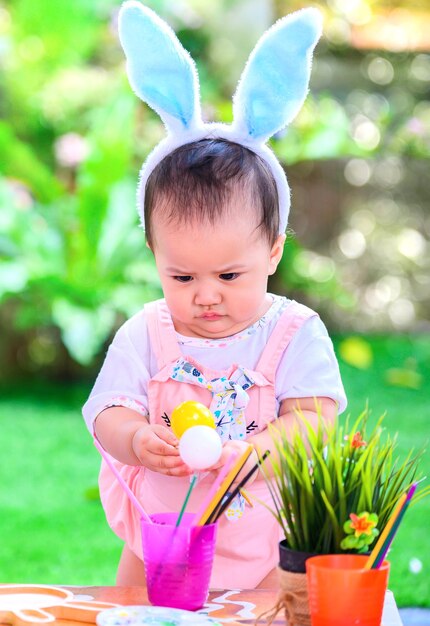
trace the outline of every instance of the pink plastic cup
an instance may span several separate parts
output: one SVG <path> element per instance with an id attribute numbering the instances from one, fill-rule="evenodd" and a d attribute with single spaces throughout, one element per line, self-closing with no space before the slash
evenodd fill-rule
<path id="1" fill-rule="evenodd" d="M 143 555 L 147 582 L 148 598 L 153 605 L 192 610 L 198 610 L 204 605 L 208 597 L 209 585 L 213 562 L 216 536 L 216 524 L 201 526 L 190 526 L 195 514 L 184 514 L 180 526 L 176 527 L 177 513 L 160 513 L 152 515 L 153 524 L 141 519 Z"/>

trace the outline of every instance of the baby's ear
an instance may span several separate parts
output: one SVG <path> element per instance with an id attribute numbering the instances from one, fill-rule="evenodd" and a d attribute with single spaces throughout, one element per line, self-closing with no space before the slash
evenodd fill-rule
<path id="1" fill-rule="evenodd" d="M 270 253 L 269 264 L 269 269 L 268 273 L 270 276 L 274 274 L 280 261 L 281 261 L 283 255 L 285 242 L 286 240 L 286 235 L 283 233 L 277 236 L 277 238 L 271 249 Z"/>
<path id="2" fill-rule="evenodd" d="M 241 77 L 234 99 L 233 107 L 235 132 L 240 136 L 264 143 L 268 138 L 291 122 L 302 106 L 307 94 L 311 68 L 312 53 L 321 35 L 322 29 L 322 16 L 317 8 L 306 8 L 291 14 L 277 21 L 261 38 L 251 54 Z"/>
<path id="3" fill-rule="evenodd" d="M 122 5 L 119 14 L 119 37 L 127 59 L 127 71 L 130 83 L 135 93 L 158 113 L 169 130 L 177 133 L 191 128 L 201 122 L 201 115 L 199 99 L 199 84 L 195 65 L 189 54 L 183 47 L 170 27 L 151 10 L 134 0 L 129 0 Z"/>

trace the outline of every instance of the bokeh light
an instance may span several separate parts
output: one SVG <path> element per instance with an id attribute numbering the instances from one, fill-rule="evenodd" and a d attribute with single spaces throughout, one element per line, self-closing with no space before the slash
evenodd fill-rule
<path id="1" fill-rule="evenodd" d="M 344 176 L 348 183 L 355 186 L 360 187 L 366 185 L 369 181 L 372 172 L 370 164 L 366 160 L 362 159 L 351 159 L 346 163 L 344 170 Z"/>
<path id="2" fill-rule="evenodd" d="M 362 232 L 356 229 L 347 229 L 339 236 L 338 241 L 339 247 L 344 256 L 350 259 L 356 259 L 363 255 L 366 249 L 366 240 Z"/>
<path id="3" fill-rule="evenodd" d="M 394 69 L 392 64 L 385 58 L 377 56 L 366 62 L 366 71 L 368 76 L 371 81 L 379 85 L 387 85 L 393 81 L 394 75 Z"/>

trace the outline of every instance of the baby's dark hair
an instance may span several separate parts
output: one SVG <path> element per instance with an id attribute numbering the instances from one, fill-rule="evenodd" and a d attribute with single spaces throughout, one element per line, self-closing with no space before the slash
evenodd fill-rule
<path id="1" fill-rule="evenodd" d="M 279 235 L 279 211 L 277 187 L 271 171 L 262 158 L 244 146 L 224 139 L 203 139 L 179 147 L 164 158 L 152 171 L 146 184 L 144 211 L 145 228 L 148 245 L 153 248 L 154 240 L 152 226 L 152 218 L 154 211 L 162 211 L 165 218 L 174 223 L 182 224 L 193 220 L 215 222 L 225 209 L 225 205 L 231 195 L 237 191 L 245 191 L 247 196 L 252 199 L 252 209 L 256 211 L 258 219 L 258 226 L 271 247 Z M 238 211 L 245 210 L 244 206 L 238 206 Z"/>

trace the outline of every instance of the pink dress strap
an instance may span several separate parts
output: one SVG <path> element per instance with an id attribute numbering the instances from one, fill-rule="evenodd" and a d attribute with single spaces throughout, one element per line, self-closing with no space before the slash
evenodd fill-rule
<path id="1" fill-rule="evenodd" d="M 276 372 L 283 354 L 292 339 L 297 331 L 310 317 L 317 316 L 317 313 L 304 305 L 300 304 L 295 301 L 291 301 L 282 314 L 275 328 L 271 334 L 267 344 L 261 356 L 256 369 L 261 373 L 273 384 L 275 383 Z"/>
<path id="2" fill-rule="evenodd" d="M 146 303 L 144 307 L 149 336 L 156 359 L 159 370 L 162 370 L 165 366 L 174 362 L 182 356 L 177 339 L 171 316 L 164 299 Z"/>

